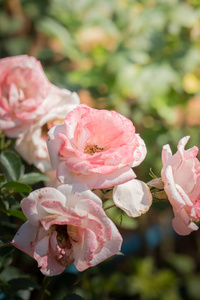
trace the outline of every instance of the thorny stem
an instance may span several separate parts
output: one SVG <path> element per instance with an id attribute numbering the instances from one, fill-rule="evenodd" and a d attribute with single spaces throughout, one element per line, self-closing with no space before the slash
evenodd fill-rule
<path id="1" fill-rule="evenodd" d="M 43 280 L 41 288 L 39 292 L 38 300 L 43 300 L 44 298 L 44 294 L 45 296 L 46 289 L 49 283 L 50 283 L 51 277 L 45 276 Z"/>

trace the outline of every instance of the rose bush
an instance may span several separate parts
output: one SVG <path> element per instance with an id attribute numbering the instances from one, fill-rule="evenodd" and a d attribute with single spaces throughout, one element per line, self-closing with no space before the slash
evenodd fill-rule
<path id="1" fill-rule="evenodd" d="M 198 148 L 194 146 L 195 147 L 185 150 L 185 146 L 189 139 L 189 135 L 180 140 L 177 149 L 177 151 L 173 156 L 169 145 L 164 145 L 162 152 L 162 159 L 163 167 L 161 173 L 162 180 L 164 183 L 164 189 L 173 208 L 174 214 L 175 216 L 172 222 L 174 230 L 181 235 L 185 235 L 189 234 L 193 231 L 198 229 L 198 226 L 193 222 L 199 221 L 200 217 L 200 162 L 196 157 L 198 153 Z"/>
<path id="2" fill-rule="evenodd" d="M 66 266 L 73 263 L 79 271 L 83 271 L 89 267 L 94 266 L 111 256 L 117 253 L 121 249 L 122 238 L 114 224 L 106 215 L 102 207 L 102 203 L 99 197 L 98 197 L 85 186 L 75 185 L 61 185 L 58 189 L 50 188 L 43 188 L 34 191 L 26 198 L 22 200 L 21 205 L 23 211 L 28 220 L 20 228 L 13 239 L 12 244 L 19 249 L 25 252 L 37 260 L 38 264 L 42 273 L 48 276 L 57 275 L 64 271 Z"/>
<path id="3" fill-rule="evenodd" d="M 67 115 L 64 124 L 51 128 L 48 134 L 47 144 L 53 168 L 57 168 L 57 176 L 60 182 L 65 183 L 86 183 L 89 189 L 97 188 L 105 188 L 124 183 L 136 177 L 135 173 L 133 172 L 132 167 L 138 166 L 142 162 L 146 155 L 146 147 L 143 140 L 135 132 L 135 128 L 130 120 L 114 111 L 100 110 L 93 109 L 85 105 L 80 105 Z"/>

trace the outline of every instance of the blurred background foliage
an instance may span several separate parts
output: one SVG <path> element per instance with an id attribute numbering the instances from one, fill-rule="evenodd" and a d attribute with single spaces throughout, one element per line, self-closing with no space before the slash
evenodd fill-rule
<path id="1" fill-rule="evenodd" d="M 40 61 L 50 81 L 56 85 L 78 93 L 82 102 L 99 109 L 114 109 L 133 121 L 137 131 L 146 142 L 148 153 L 146 159 L 136 170 L 139 179 L 150 181 L 149 171 L 150 167 L 159 178 L 161 166 L 161 151 L 163 145 L 169 143 L 174 151 L 180 138 L 186 135 L 192 136 L 187 147 L 194 145 L 200 146 L 199 126 L 200 122 L 200 0 L 194 0 L 42 0 L 0 0 L 0 57 L 4 57 L 24 54 L 33 55 Z M 160 300 L 199 299 L 200 289 L 200 246 L 199 231 L 185 237 L 178 237 L 173 231 L 171 225 L 172 214 L 171 207 L 166 202 L 154 204 L 149 213 L 136 220 L 129 221 L 115 209 L 108 212 L 119 226 L 124 237 L 123 256 L 78 275 L 66 272 L 62 277 L 54 278 L 50 287 L 53 299 L 63 299 L 68 289 L 73 293 L 75 292 L 85 299 L 123 299 Z M 1 299 L 31 299 L 37 299 L 37 293 L 23 290 L 21 284 L 11 281 L 33 272 L 33 276 L 41 281 L 41 275 L 31 260 L 16 250 L 14 257 L 13 249 L 1 248 L 1 285 L 8 298 Z M 29 278 L 29 290 L 37 289 Z M 11 290 L 18 291 L 18 298 L 16 293 L 12 294 Z M 16 228 L 12 228 L 14 234 Z"/>

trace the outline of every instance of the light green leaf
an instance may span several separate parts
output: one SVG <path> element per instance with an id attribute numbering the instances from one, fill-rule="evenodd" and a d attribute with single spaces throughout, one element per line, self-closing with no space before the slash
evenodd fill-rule
<path id="1" fill-rule="evenodd" d="M 27 221 L 27 219 L 23 213 L 22 211 L 13 209 L 10 209 L 7 211 L 7 215 L 12 216 L 14 216 L 23 220 L 23 221 Z"/>
<path id="2" fill-rule="evenodd" d="M 50 180 L 49 177 L 41 173 L 31 172 L 33 173 L 25 174 L 23 176 L 20 180 L 21 183 L 29 184 L 32 185 L 41 181 L 48 181 Z"/>
<path id="3" fill-rule="evenodd" d="M 6 177 L 8 181 L 17 181 L 20 177 L 22 170 L 22 166 L 21 161 L 18 155 L 11 151 L 5 151 L 1 153 L 0 158 L 0 163 L 2 164 L 3 170 L 5 173 Z"/>
<path id="4" fill-rule="evenodd" d="M 32 190 L 32 188 L 26 184 L 13 181 L 10 181 L 8 182 L 3 185 L 2 184 L 2 188 L 6 188 L 9 192 L 18 193 L 30 193 Z"/>
<path id="5" fill-rule="evenodd" d="M 2 183 L 6 181 L 5 174 L 0 174 L 0 183 Z"/>

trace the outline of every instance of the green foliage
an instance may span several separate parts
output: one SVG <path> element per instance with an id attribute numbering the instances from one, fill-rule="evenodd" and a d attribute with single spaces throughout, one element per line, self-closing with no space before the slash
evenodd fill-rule
<path id="1" fill-rule="evenodd" d="M 106 213 L 111 220 L 118 226 L 124 229 L 132 230 L 136 228 L 137 228 L 138 223 L 136 219 L 128 217 L 128 215 L 127 215 L 121 211 L 118 207 L 114 206 L 113 207 L 107 210 L 106 209 Z M 113 204 L 112 200 L 110 201 L 106 201 L 106 206 L 104 207 L 110 207 L 108 206 Z"/>
<path id="2" fill-rule="evenodd" d="M 20 201 L 33 190 L 31 186 L 45 180 L 48 181 L 49 179 L 46 175 L 35 172 L 24 174 L 25 167 L 20 158 L 15 152 L 7 149 L 13 144 L 8 141 L 5 143 L 4 136 L 1 135 L 2 140 L 4 140 L 1 144 L 2 148 L 2 151 L 0 155 L 0 291 L 5 295 L 5 299 L 13 299 L 26 300 L 29 298 L 31 291 L 40 289 L 42 287 L 35 280 L 30 277 L 32 275 L 24 275 L 19 268 L 12 267 L 14 250 L 10 243 L 19 226 L 18 222 L 25 222 L 27 220 L 20 207 Z"/>
<path id="3" fill-rule="evenodd" d="M 5 151 L 1 153 L 0 158 L 0 162 L 3 168 L 3 170 L 5 173 L 6 177 L 8 181 L 18 181 L 21 175 L 22 171 L 22 166 L 21 161 L 18 155 L 13 152 L 9 151 Z"/>
<path id="4" fill-rule="evenodd" d="M 45 175 L 41 173 L 31 172 L 33 173 L 23 174 L 24 175 L 20 178 L 20 182 L 26 184 L 32 185 L 37 183 L 41 181 L 49 181 L 49 177 L 48 177 Z"/>
<path id="5" fill-rule="evenodd" d="M 66 296 L 62 299 L 65 300 L 83 300 L 83 298 L 78 295 L 74 294 L 70 294 Z"/>

